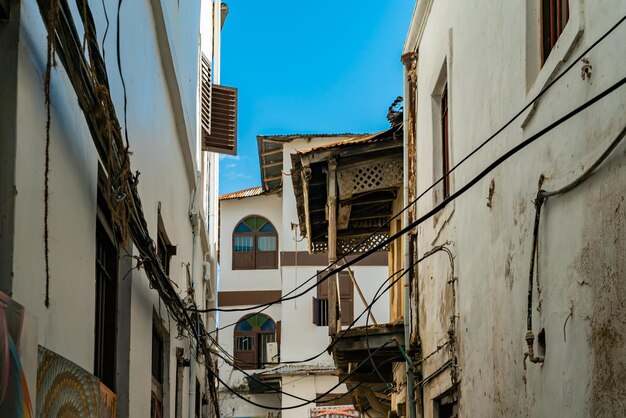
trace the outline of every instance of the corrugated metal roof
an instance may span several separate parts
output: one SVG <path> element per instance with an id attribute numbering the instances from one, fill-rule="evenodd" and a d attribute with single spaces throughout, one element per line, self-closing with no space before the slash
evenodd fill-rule
<path id="1" fill-rule="evenodd" d="M 367 133 L 333 133 L 329 134 L 319 133 L 293 133 L 291 134 L 265 135 L 257 135 L 257 137 L 268 139 L 277 139 L 286 138 L 284 139 L 293 138 L 301 138 L 308 137 L 312 138 L 327 137 L 356 136 L 370 135 Z"/>
<path id="2" fill-rule="evenodd" d="M 252 188 L 251 188 L 222 195 L 219 198 L 219 200 L 239 199 L 249 197 L 258 196 L 264 194 L 265 192 L 262 186 L 257 186 Z"/>
<path id="3" fill-rule="evenodd" d="M 387 130 L 371 134 L 361 135 L 332 143 L 326 144 L 300 151 L 299 154 L 307 154 L 312 152 L 337 148 L 350 145 L 374 143 L 383 140 L 393 139 L 395 134 L 398 132 L 402 132 L 402 125 L 395 126 Z"/>
<path id="4" fill-rule="evenodd" d="M 288 374 L 314 373 L 318 373 L 322 372 L 325 373 L 334 372 L 336 368 L 334 365 L 330 364 L 321 365 L 317 364 L 287 364 L 268 369 L 258 374 L 279 374 L 283 375 Z"/>
<path id="5" fill-rule="evenodd" d="M 336 133 L 338 134 L 295 134 L 273 135 L 258 135 L 257 138 L 258 151 L 262 184 L 267 191 L 275 191 L 282 188 L 283 151 L 283 144 L 290 142 L 297 139 L 304 139 L 314 141 L 319 139 L 349 137 L 346 139 L 352 139 L 372 136 L 369 134 Z"/>

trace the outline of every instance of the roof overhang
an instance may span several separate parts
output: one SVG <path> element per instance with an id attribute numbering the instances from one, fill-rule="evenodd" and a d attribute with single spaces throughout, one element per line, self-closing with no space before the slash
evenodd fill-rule
<path id="1" fill-rule="evenodd" d="M 312 148 L 291 155 L 292 164 L 291 179 L 293 184 L 301 233 L 308 238 L 309 253 L 325 252 L 328 246 L 327 185 L 327 167 L 330 160 L 337 161 L 338 206 L 337 225 L 337 247 L 339 253 L 346 253 L 357 246 L 356 251 L 364 251 L 388 237 L 389 229 L 388 221 L 392 215 L 393 202 L 397 197 L 402 184 L 403 151 L 402 146 L 402 124 L 376 134 L 366 135 Z M 360 243 L 365 237 L 369 237 L 366 242 Z"/>

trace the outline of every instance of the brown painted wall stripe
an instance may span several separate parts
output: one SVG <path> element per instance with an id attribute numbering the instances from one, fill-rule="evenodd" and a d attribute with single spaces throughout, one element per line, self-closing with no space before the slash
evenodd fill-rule
<path id="1" fill-rule="evenodd" d="M 326 266 L 328 263 L 327 253 L 310 254 L 305 251 L 299 251 L 297 254 L 297 266 Z M 388 266 L 388 252 L 376 252 L 355 264 L 357 266 Z M 283 251 L 281 254 L 281 266 L 296 266 L 296 252 L 290 251 Z M 348 256 L 347 259 L 350 260 L 355 258 L 355 256 Z"/>
<path id="2" fill-rule="evenodd" d="M 258 291 L 222 291 L 218 292 L 218 304 L 220 307 L 231 306 L 250 305 L 265 304 L 276 300 L 281 297 L 281 290 L 260 290 Z"/>

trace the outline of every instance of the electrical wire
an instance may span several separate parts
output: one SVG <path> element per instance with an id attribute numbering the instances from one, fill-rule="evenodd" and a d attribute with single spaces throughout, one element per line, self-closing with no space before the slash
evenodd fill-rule
<path id="1" fill-rule="evenodd" d="M 526 111 L 540 98 L 549 90 L 583 58 L 592 50 L 614 31 L 626 20 L 626 16 L 624 16 L 599 38 L 588 47 L 575 59 L 557 76 L 548 83 L 541 91 L 510 119 L 472 151 L 456 164 L 446 173 L 410 202 L 399 212 L 358 243 L 347 252 L 339 256 L 336 261 L 330 264 L 321 273 L 335 265 L 342 258 L 353 254 L 363 244 L 369 240 L 378 232 L 389 225 L 390 223 L 443 181 L 459 167 L 513 123 L 514 121 Z M 290 299 L 285 298 L 318 276 L 313 276 L 281 298 L 269 303 L 274 304 Z M 259 309 L 265 305 L 258 305 L 253 307 L 242 309 L 242 311 L 248 310 Z M 225 312 L 229 311 L 218 308 L 213 309 Z M 308 291 L 302 292 L 307 294 Z"/>
<path id="2" fill-rule="evenodd" d="M 427 252 L 420 258 L 403 270 L 398 270 L 382 282 L 372 300 L 358 316 L 344 329 L 335 338 L 331 343 L 318 354 L 303 360 L 293 361 L 288 361 L 280 362 L 280 364 L 296 364 L 305 363 L 316 359 L 330 351 L 361 318 L 366 314 L 370 312 L 374 304 L 392 287 L 417 265 L 429 257 L 440 251 L 449 251 L 445 245 L 436 246 Z M 229 357 L 235 361 L 237 360 L 212 337 L 207 333 L 210 339 Z M 392 279 L 396 274 L 403 273 L 389 283 L 381 293 L 382 287 Z M 255 365 L 258 363 L 246 362 L 242 363 L 249 365 Z M 274 363 L 259 363 L 263 365 L 272 364 Z M 366 328 L 366 339 L 368 337 Z"/>
<path id="3" fill-rule="evenodd" d="M 319 279 L 316 283 L 299 293 L 290 296 L 297 288 L 291 291 L 286 295 L 274 301 L 245 308 L 215 308 L 205 309 L 200 312 L 244 312 L 256 309 L 264 308 L 305 295 L 311 290 L 315 288 L 332 276 L 342 271 L 388 245 L 396 239 L 407 233 L 440 211 L 451 202 L 455 200 L 501 164 L 538 139 L 558 126 L 597 102 L 623 85 L 626 79 L 623 78 L 587 101 L 514 147 L 490 164 L 469 182 L 441 202 L 424 215 L 363 253 L 359 254 L 341 266 L 336 267 Z M 300 287 L 318 276 L 316 275 L 301 284 Z M 322 272 L 333 266 L 336 262 L 325 268 Z"/>
<path id="4" fill-rule="evenodd" d="M 580 61 L 601 42 L 623 23 L 626 18 L 625 15 L 605 33 L 588 47 L 575 59 L 557 76 L 545 85 L 537 95 L 503 125 L 486 139 L 476 148 L 463 158 L 448 171 L 415 198 L 407 204 L 397 213 L 358 243 L 347 253 L 352 255 L 358 248 L 369 240 L 376 234 L 391 224 L 391 222 L 407 210 L 425 195 L 441 183 L 449 176 L 460 166 L 479 151 L 507 128 L 519 117 L 526 111 L 576 65 Z"/>
<path id="5" fill-rule="evenodd" d="M 371 358 L 369 357 L 364 360 L 353 370 L 342 378 L 338 383 L 322 394 L 313 399 L 300 404 L 283 407 L 278 407 L 261 404 L 246 398 L 228 385 L 212 370 L 208 369 L 210 374 L 217 379 L 219 383 L 235 396 L 248 403 L 261 408 L 273 410 L 290 410 L 299 408 L 318 401 L 324 397 L 330 394 L 358 371 L 360 367 L 364 365 Z M 371 354 L 372 356 L 390 344 L 390 341 L 382 345 Z"/>
<path id="6" fill-rule="evenodd" d="M 85 57 L 68 2 L 64 0 L 58 0 L 52 4 L 43 0 L 36 0 L 49 35 L 54 39 L 55 49 L 75 92 L 96 149 L 101 160 L 107 163 L 107 173 L 114 188 L 114 195 L 110 203 L 120 211 L 117 219 L 128 229 L 128 233 L 143 260 L 143 267 L 151 286 L 155 289 L 166 305 L 168 313 L 175 318 L 180 338 L 186 331 L 197 341 L 198 351 L 209 357 L 210 353 L 199 335 L 205 332 L 204 326 L 196 313 L 193 321 L 188 313 L 185 305 L 176 293 L 169 278 L 156 254 L 154 242 L 150 237 L 137 187 L 139 174 L 132 175 L 130 169 L 126 120 L 126 90 L 121 69 L 119 30 L 120 11 L 122 0 L 118 4 L 117 28 L 118 34 L 118 67 L 124 88 L 125 147 L 112 98 L 105 64 L 99 50 L 93 17 L 88 2 L 77 0 L 77 4 L 86 25 L 85 32 L 93 36 L 85 37 L 89 47 L 89 62 Z M 52 5 L 61 17 L 53 24 L 46 18 L 51 12 Z"/>
<path id="7" fill-rule="evenodd" d="M 228 364 L 235 370 L 239 371 L 246 377 L 278 394 L 285 395 L 293 398 L 302 401 L 310 403 L 315 402 L 315 400 L 312 401 L 308 399 L 286 392 L 271 385 L 259 379 L 255 374 L 251 374 L 246 371 L 238 366 L 233 362 L 232 363 L 228 360 L 223 357 L 219 354 L 214 352 L 217 357 L 220 358 Z M 345 393 L 341 394 L 335 398 L 326 400 L 327 401 L 333 401 L 341 398 L 356 388 L 352 388 L 352 389 Z M 306 375 L 303 379 L 307 377 Z"/>
<path id="8" fill-rule="evenodd" d="M 448 243 L 433 247 L 432 249 L 427 252 L 419 259 L 408 268 L 405 273 L 413 269 L 418 263 L 435 254 L 439 252 L 439 251 L 443 251 L 447 253 L 449 257 L 452 257 L 451 251 L 447 247 Z M 371 349 L 369 344 L 368 321 L 369 316 L 366 317 L 365 332 L 365 336 L 366 348 L 369 355 Z M 373 359 L 370 359 L 371 363 L 376 373 L 383 383 L 389 385 L 389 384 L 382 375 Z M 374 300 L 382 288 L 382 284 L 377 290 L 375 294 Z M 390 286 L 383 291 L 384 294 L 398 281 L 395 281 L 392 286 Z M 405 340 L 405 346 L 408 344 Z"/>
<path id="9" fill-rule="evenodd" d="M 543 205 L 548 198 L 563 194 L 568 192 L 588 179 L 608 157 L 620 143 L 626 135 L 626 126 L 621 131 L 600 156 L 582 175 L 566 185 L 554 191 L 547 191 L 540 189 L 537 193 L 535 204 L 535 218 L 533 230 L 532 249 L 531 254 L 529 276 L 527 310 L 527 331 L 532 333 L 532 315 L 533 293 L 533 283 L 535 267 L 535 263 L 538 255 L 538 242 L 540 218 Z"/>
<path id="10" fill-rule="evenodd" d="M 118 0 L 117 17 L 116 37 L 117 51 L 117 61 L 118 71 L 122 85 L 123 91 L 123 108 L 124 130 L 124 134 L 127 150 L 130 148 L 129 144 L 127 124 L 127 93 L 126 84 L 123 75 L 121 60 L 120 35 L 120 13 L 122 5 L 123 0 Z M 125 153 L 125 158 L 128 159 L 128 153 Z M 108 25 L 107 28 L 108 31 Z"/>
<path id="11" fill-rule="evenodd" d="M 364 310 L 344 329 L 335 338 L 330 344 L 319 353 L 306 359 L 294 361 L 283 361 L 279 364 L 297 364 L 309 362 L 316 359 L 330 351 L 339 340 L 344 337 L 347 332 L 355 326 L 355 325 L 371 308 L 393 284 L 397 283 L 404 275 L 410 271 L 411 266 L 405 270 L 399 270 L 383 281 L 383 285 L 393 278 L 396 274 L 403 273 L 397 278 L 382 292 L 380 296 L 374 298 L 370 304 L 366 306 Z M 258 363 L 245 362 L 245 364 L 256 364 Z M 210 336 L 214 331 L 206 333 Z M 264 365 L 274 363 L 260 363 Z M 260 311 L 254 314 L 262 313 Z M 239 321 L 234 324 L 240 323 Z M 223 327 L 219 329 L 225 329 Z"/>
<path id="12" fill-rule="evenodd" d="M 106 23 L 102 41 L 101 44 L 102 56 L 103 62 L 107 63 L 106 62 L 106 57 L 105 44 L 110 24 L 109 20 L 108 15 L 107 9 L 105 4 L 105 0 L 102 0 L 102 6 L 105 19 Z"/>

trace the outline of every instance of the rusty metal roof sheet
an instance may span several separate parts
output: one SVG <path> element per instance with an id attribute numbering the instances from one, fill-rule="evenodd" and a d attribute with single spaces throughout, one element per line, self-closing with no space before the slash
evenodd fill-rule
<path id="1" fill-rule="evenodd" d="M 281 365 L 273 368 L 267 369 L 260 373 L 260 375 L 274 375 L 278 374 L 282 375 L 297 374 L 306 374 L 310 373 L 325 374 L 333 373 L 336 369 L 335 364 L 287 364 L 285 365 Z"/>
<path id="2" fill-rule="evenodd" d="M 403 132 L 401 123 L 385 131 L 354 138 L 346 138 L 329 144 L 325 144 L 295 153 L 290 155 L 292 162 L 291 179 L 295 196 L 301 235 L 308 238 L 310 252 L 326 252 L 328 237 L 328 221 L 325 214 L 327 199 L 326 169 L 329 159 L 334 158 L 339 164 L 338 170 L 345 174 L 340 182 L 338 197 L 345 211 L 342 225 L 337 232 L 337 247 L 340 252 L 365 251 L 384 241 L 388 237 L 389 229 L 387 222 L 393 211 L 393 203 L 398 196 L 398 190 L 401 183 Z M 359 186 L 354 191 L 350 184 Z M 375 177 L 376 182 L 367 181 Z M 387 250 L 387 245 L 379 250 Z M 341 191 L 343 183 L 345 190 Z"/>
<path id="3" fill-rule="evenodd" d="M 239 191 L 228 193 L 220 196 L 219 199 L 221 202 L 222 200 L 239 199 L 249 197 L 257 196 L 261 195 L 265 193 L 265 191 L 262 186 L 258 186 Z"/>
<path id="4" fill-rule="evenodd" d="M 307 154 L 316 151 L 332 149 L 353 145 L 374 143 L 380 141 L 385 141 L 393 138 L 396 133 L 402 133 L 402 125 L 400 124 L 389 129 L 375 133 L 355 136 L 344 140 L 318 146 L 298 152 L 301 154 Z"/>
<path id="5" fill-rule="evenodd" d="M 257 140 L 259 160 L 260 164 L 261 178 L 263 186 L 267 191 L 275 191 L 282 188 L 283 150 L 283 145 L 297 139 L 305 139 L 315 141 L 319 139 L 349 137 L 345 139 L 353 139 L 372 136 L 368 134 L 337 133 L 339 134 L 296 134 L 274 135 L 258 135 Z"/>

